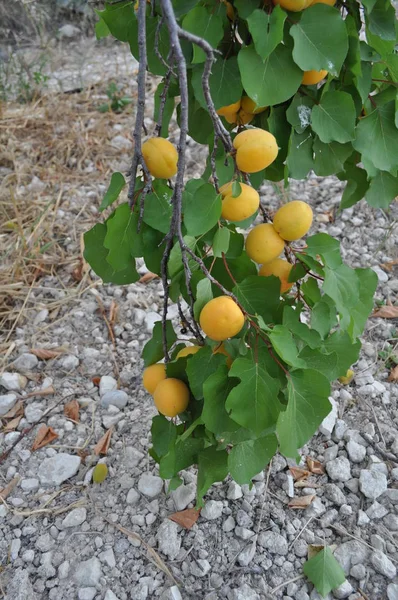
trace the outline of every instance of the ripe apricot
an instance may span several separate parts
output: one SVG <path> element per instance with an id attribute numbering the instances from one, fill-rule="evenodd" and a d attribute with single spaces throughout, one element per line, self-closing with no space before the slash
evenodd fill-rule
<path id="1" fill-rule="evenodd" d="M 260 171 L 270 165 L 276 159 L 278 152 L 278 146 L 275 138 L 271 133 L 259 128 L 254 128 L 243 131 L 236 136 L 233 142 L 234 147 L 237 151 L 236 156 L 236 161 L 238 168 L 242 171 L 249 173 L 254 173 Z"/>
<path id="2" fill-rule="evenodd" d="M 143 373 L 143 386 L 152 396 L 156 388 L 160 381 L 166 379 L 166 368 L 164 363 L 156 363 L 146 368 Z"/>
<path id="3" fill-rule="evenodd" d="M 194 345 L 192 346 L 187 346 L 179 351 L 177 354 L 176 358 L 178 359 L 179 358 L 184 357 L 195 354 L 203 347 L 201 346 Z"/>
<path id="4" fill-rule="evenodd" d="M 278 257 L 283 250 L 285 245 L 284 241 L 275 230 L 272 224 L 265 223 L 255 226 L 249 233 L 247 237 L 245 246 L 248 256 L 254 261 L 258 263 L 266 263 L 271 261 Z"/>
<path id="5" fill-rule="evenodd" d="M 258 107 L 255 103 L 251 98 L 247 96 L 243 96 L 241 102 L 241 109 L 247 113 L 248 113 L 253 115 L 258 114 L 264 111 L 269 107 L 266 106 L 262 107 Z"/>
<path id="6" fill-rule="evenodd" d="M 227 352 L 225 348 L 224 343 L 221 343 L 220 345 L 216 347 L 213 351 L 213 354 L 217 354 L 219 353 L 224 355 L 227 357 L 226 362 L 227 367 L 230 368 L 232 364 L 233 360 L 229 353 Z"/>
<path id="7" fill-rule="evenodd" d="M 237 114 L 236 119 L 236 123 L 240 125 L 245 125 L 251 122 L 251 121 L 254 117 L 254 114 L 248 113 L 244 110 L 241 108 Z"/>
<path id="8" fill-rule="evenodd" d="M 302 83 L 304 85 L 314 85 L 318 83 L 327 76 L 328 72 L 325 70 L 318 71 L 314 70 L 309 70 L 311 71 L 305 71 L 303 76 Z"/>
<path id="9" fill-rule="evenodd" d="M 230 105 L 229 105 L 222 107 L 216 111 L 219 116 L 223 116 L 227 121 L 228 122 L 232 124 L 237 122 L 237 117 L 241 104 L 241 100 L 238 100 L 238 101 Z"/>
<path id="10" fill-rule="evenodd" d="M 178 154 L 176 149 L 171 142 L 161 137 L 155 137 L 147 140 L 142 146 L 142 154 L 149 171 L 155 178 L 168 179 L 172 177 L 176 174 L 177 170 Z"/>
<path id="11" fill-rule="evenodd" d="M 252 187 L 244 183 L 240 183 L 241 189 L 241 193 L 235 199 L 232 195 L 232 182 L 220 188 L 220 190 L 223 196 L 221 216 L 226 220 L 235 221 L 241 221 L 250 217 L 255 213 L 259 206 L 260 200 L 258 192 Z"/>
<path id="12" fill-rule="evenodd" d="M 298 12 L 303 10 L 307 8 L 311 4 L 311 0 L 273 0 L 273 1 L 275 5 L 279 5 L 283 8 L 290 11 L 294 12 Z"/>
<path id="13" fill-rule="evenodd" d="M 330 6 L 334 6 L 336 0 L 312 0 L 312 3 L 311 1 L 310 6 L 320 3 L 322 3 Z"/>
<path id="14" fill-rule="evenodd" d="M 283 240 L 290 241 L 296 240 L 304 236 L 309 230 L 311 226 L 313 218 L 313 212 L 310 206 L 306 202 L 296 200 L 287 203 L 278 210 L 275 215 L 273 221 L 273 227 Z"/>
<path id="15" fill-rule="evenodd" d="M 280 258 L 275 258 L 275 259 L 263 265 L 260 269 L 258 274 L 261 276 L 269 276 L 273 275 L 279 278 L 281 283 L 281 293 L 286 293 L 292 286 L 294 284 L 288 281 L 289 275 L 292 268 L 292 265 L 285 260 Z"/>
<path id="16" fill-rule="evenodd" d="M 190 394 L 189 389 L 185 383 L 175 378 L 168 378 L 158 384 L 154 394 L 154 403 L 159 412 L 164 415 L 170 417 L 175 417 L 186 409 L 189 402 Z"/>
<path id="17" fill-rule="evenodd" d="M 201 311 L 199 320 L 201 328 L 208 337 L 215 341 L 223 341 L 238 334 L 241 330 L 244 324 L 244 316 L 241 310 L 234 300 L 228 296 L 221 296 L 213 299 L 208 302 Z"/>

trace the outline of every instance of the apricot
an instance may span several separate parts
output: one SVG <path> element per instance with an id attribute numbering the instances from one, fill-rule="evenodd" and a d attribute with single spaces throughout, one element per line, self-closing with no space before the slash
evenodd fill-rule
<path id="1" fill-rule="evenodd" d="M 244 315 L 238 305 L 228 296 L 221 296 L 211 300 L 205 305 L 200 314 L 200 325 L 205 334 L 211 339 L 215 341 L 223 341 L 238 334 L 241 330 L 244 324 Z"/>
<path id="2" fill-rule="evenodd" d="M 348 369 L 345 376 L 342 376 L 338 378 L 338 380 L 341 384 L 346 385 L 347 385 L 353 380 L 354 376 L 354 372 L 352 369 Z"/>
<path id="3" fill-rule="evenodd" d="M 142 146 L 142 153 L 147 167 L 149 171 L 155 178 L 168 179 L 172 177 L 176 174 L 177 170 L 178 154 L 176 149 L 172 143 L 161 137 L 155 137 L 147 140 Z"/>
<path id="4" fill-rule="evenodd" d="M 146 368 L 143 373 L 143 385 L 146 390 L 152 395 L 160 381 L 166 379 L 166 368 L 164 363 L 156 363 Z"/>
<path id="5" fill-rule="evenodd" d="M 232 221 L 241 221 L 250 217 L 257 211 L 260 203 L 260 198 L 258 192 L 252 187 L 244 183 L 240 183 L 241 189 L 241 193 L 235 199 L 232 195 L 232 182 L 220 188 L 220 190 L 223 196 L 222 205 L 222 210 L 221 215 L 224 219 Z"/>
<path id="6" fill-rule="evenodd" d="M 241 109 L 247 113 L 253 115 L 258 114 L 264 111 L 269 107 L 266 106 L 262 107 L 258 107 L 255 103 L 251 98 L 247 96 L 243 96 L 241 102 Z"/>
<path id="7" fill-rule="evenodd" d="M 192 346 L 187 346 L 179 351 L 177 354 L 176 359 L 180 358 L 195 354 L 203 347 L 201 346 L 194 345 Z"/>
<path id="8" fill-rule="evenodd" d="M 236 156 L 236 162 L 239 170 L 249 173 L 254 173 L 262 170 L 268 166 L 276 159 L 278 152 L 278 146 L 275 138 L 271 133 L 259 128 L 254 128 L 243 131 L 236 136 L 233 142 L 234 147 L 237 151 Z"/>
<path id="9" fill-rule="evenodd" d="M 277 258 L 284 248 L 285 243 L 284 241 L 275 230 L 272 224 L 265 223 L 255 226 L 249 233 L 247 237 L 245 246 L 248 256 L 254 261 L 258 263 L 267 263 Z"/>
<path id="10" fill-rule="evenodd" d="M 216 347 L 213 351 L 213 354 L 217 354 L 219 353 L 224 355 L 227 357 L 226 362 L 227 367 L 230 368 L 232 364 L 233 360 L 229 353 L 227 352 L 225 348 L 224 343 L 221 343 L 220 345 Z"/>
<path id="11" fill-rule="evenodd" d="M 326 70 L 317 71 L 315 70 L 311 70 L 309 71 L 305 71 L 303 75 L 302 84 L 305 85 L 314 85 L 318 83 L 326 77 L 328 73 Z"/>
<path id="12" fill-rule="evenodd" d="M 222 107 L 216 111 L 219 116 L 223 116 L 227 121 L 227 122 L 232 124 L 237 122 L 237 117 L 241 104 L 241 100 L 240 100 L 232 104 Z"/>
<path id="13" fill-rule="evenodd" d="M 311 5 L 311 0 L 273 0 L 275 5 L 279 5 L 283 8 L 289 11 L 296 12 L 302 11 L 307 8 Z"/>
<path id="14" fill-rule="evenodd" d="M 287 203 L 278 210 L 275 215 L 273 221 L 273 227 L 283 240 L 290 241 L 297 240 L 305 235 L 309 230 L 311 226 L 313 218 L 313 212 L 310 206 L 306 202 L 296 200 Z"/>
<path id="15" fill-rule="evenodd" d="M 254 114 L 248 113 L 244 110 L 241 108 L 237 114 L 236 119 L 236 123 L 240 125 L 245 125 L 251 122 L 254 117 Z"/>
<path id="16" fill-rule="evenodd" d="M 175 378 L 168 378 L 158 384 L 154 394 L 154 402 L 156 407 L 160 413 L 168 417 L 175 417 L 186 409 L 188 405 L 190 396 L 189 389 L 185 383 Z"/>
<path id="17" fill-rule="evenodd" d="M 312 3 L 311 1 L 310 6 L 320 3 L 322 3 L 330 6 L 334 6 L 336 0 L 312 0 Z"/>
<path id="18" fill-rule="evenodd" d="M 294 283 L 288 282 L 289 275 L 292 268 L 292 265 L 285 260 L 280 258 L 275 258 L 275 259 L 263 265 L 260 269 L 258 274 L 261 276 L 269 276 L 273 275 L 279 278 L 281 283 L 281 293 L 288 292 Z"/>

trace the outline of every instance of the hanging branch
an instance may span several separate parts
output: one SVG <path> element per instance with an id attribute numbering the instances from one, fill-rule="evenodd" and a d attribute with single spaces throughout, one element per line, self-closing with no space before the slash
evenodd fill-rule
<path id="1" fill-rule="evenodd" d="M 167 96 L 171 81 L 172 76 L 176 76 L 170 65 L 166 74 L 163 81 L 164 86 L 161 94 L 159 100 L 159 107 L 157 123 L 155 127 L 155 135 L 160 136 L 162 127 L 164 112 L 167 99 Z M 170 51 L 168 59 L 171 60 L 172 58 L 172 54 Z"/>

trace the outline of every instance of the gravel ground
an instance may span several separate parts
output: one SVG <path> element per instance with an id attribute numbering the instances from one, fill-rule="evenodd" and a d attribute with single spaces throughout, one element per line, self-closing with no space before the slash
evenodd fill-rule
<path id="1" fill-rule="evenodd" d="M 31 293 L 37 307 L 17 325 L 0 380 L 0 418 L 21 398 L 25 413 L 15 431 L 0 433 L 0 453 L 16 444 L 0 467 L 0 487 L 18 482 L 0 506 L 0 584 L 6 600 L 144 600 L 148 598 L 226 600 L 315 600 L 321 597 L 301 575 L 310 543 L 332 545 L 348 579 L 329 598 L 398 600 L 398 490 L 397 383 L 388 382 L 389 369 L 378 353 L 396 346 L 396 321 L 369 319 L 353 382 L 348 386 L 334 386 L 334 410 L 303 452 L 303 466 L 308 455 L 325 466 L 325 474 L 309 475 L 305 487 L 295 486 L 285 458 L 276 455 L 269 470 L 256 476 L 252 490 L 228 480 L 213 487 L 206 497 L 206 505 L 193 529 L 186 531 L 166 517 L 174 512 L 194 505 L 196 472 L 192 469 L 183 472 L 184 485 L 169 496 L 147 451 L 150 445 L 150 421 L 156 410 L 141 385 L 142 364 L 139 353 L 160 316 L 162 291 L 158 280 L 121 287 L 102 285 L 91 272 L 92 284 L 68 303 L 65 289 L 74 284 L 70 265 L 53 276 L 43 276 Z M 389 264 L 398 259 L 397 205 L 388 214 L 371 209 L 363 202 L 339 214 L 338 207 L 343 187 L 338 180 L 311 177 L 308 182 L 292 182 L 288 197 L 308 201 L 316 213 L 312 232 L 325 231 L 341 240 L 345 260 L 352 266 L 372 266 L 380 279 L 376 300 L 396 302 L 398 279 L 397 268 Z M 102 187 L 90 195 L 63 180 L 63 195 L 55 221 L 69 221 L 79 234 L 90 226 L 75 219 L 83 205 L 94 223 Z M 92 484 L 92 469 L 98 460 L 93 447 L 110 427 L 114 428 L 107 455 L 99 459 L 108 465 L 109 475 L 102 484 Z M 24 436 L 20 434 L 41 418 L 59 436 L 49 445 L 32 452 L 32 444 L 39 426 Z M 262 200 L 274 211 L 282 200 L 279 190 L 266 184 L 262 189 Z M 203 155 L 192 142 L 188 148 L 191 174 L 199 174 Z M 31 353 L 32 348 L 64 348 L 61 356 L 44 361 Z M 98 298 L 107 313 L 117 307 L 113 346 Z M 80 405 L 80 422 L 65 417 L 64 404 L 74 398 Z M 308 508 L 289 509 L 289 500 L 316 495 Z M 62 241 L 70 254 L 79 253 L 80 235 Z M 120 141 L 120 162 L 127 162 L 130 147 Z M 96 51 L 97 73 L 106 60 L 106 50 Z M 36 182 L 33 199 L 45 192 Z M 50 303 L 64 299 L 53 313 Z M 113 48 L 123 64 L 123 51 Z M 40 394 L 53 385 L 53 395 Z"/>

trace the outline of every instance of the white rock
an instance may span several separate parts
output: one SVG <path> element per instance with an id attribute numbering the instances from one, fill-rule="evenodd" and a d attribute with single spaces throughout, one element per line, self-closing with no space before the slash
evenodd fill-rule
<path id="1" fill-rule="evenodd" d="M 22 480 L 20 484 L 20 485 L 23 490 L 28 492 L 36 490 L 39 488 L 39 483 L 38 479 L 34 478 L 27 478 Z"/>
<path id="2" fill-rule="evenodd" d="M 256 548 L 256 543 L 255 541 L 244 547 L 243 551 L 239 554 L 238 559 L 240 566 L 248 566 L 255 556 L 257 547 Z"/>
<path id="3" fill-rule="evenodd" d="M 370 521 L 370 519 L 364 511 L 360 510 L 358 511 L 357 524 L 358 526 L 362 526 L 367 525 Z"/>
<path id="4" fill-rule="evenodd" d="M 208 500 L 205 505 L 201 512 L 201 516 L 206 520 L 214 520 L 220 518 L 222 514 L 223 510 L 223 503 L 220 501 Z"/>
<path id="5" fill-rule="evenodd" d="M 78 600 L 93 600 L 95 597 L 97 593 L 97 589 L 94 587 L 85 587 L 78 590 Z"/>
<path id="6" fill-rule="evenodd" d="M 16 538 L 11 541 L 10 548 L 10 555 L 11 561 L 15 561 L 18 557 L 21 546 L 21 540 L 18 538 Z"/>
<path id="7" fill-rule="evenodd" d="M 365 563 L 369 553 L 369 550 L 359 542 L 352 540 L 342 544 L 335 550 L 334 555 L 340 564 L 344 571 L 346 575 L 349 575 L 350 570 L 352 566 Z"/>
<path id="8" fill-rule="evenodd" d="M 111 145 L 115 148 L 119 150 L 128 150 L 132 149 L 133 145 L 133 143 L 127 138 L 121 135 L 116 135 L 111 141 Z"/>
<path id="9" fill-rule="evenodd" d="M 60 358 L 58 363 L 60 367 L 61 368 L 66 371 L 70 372 L 77 368 L 79 365 L 79 358 L 74 355 L 66 355 Z"/>
<path id="10" fill-rule="evenodd" d="M 367 509 L 366 514 L 369 518 L 370 519 L 380 519 L 387 515 L 388 514 L 388 510 L 382 505 L 376 501 Z"/>
<path id="11" fill-rule="evenodd" d="M 286 538 L 280 534 L 272 531 L 266 531 L 260 533 L 258 537 L 258 541 L 259 545 L 267 549 L 270 553 L 274 554 L 285 555 L 288 553 L 288 543 Z"/>
<path id="12" fill-rule="evenodd" d="M 10 582 L 8 583 L 4 600 L 38 600 L 38 597 L 34 590 L 29 578 L 29 571 L 21 568 L 18 568 L 14 573 Z"/>
<path id="13" fill-rule="evenodd" d="M 181 538 L 178 534 L 179 528 L 178 524 L 174 522 L 169 519 L 165 519 L 161 524 L 159 528 L 156 536 L 157 538 L 159 551 L 167 556 L 172 560 L 176 558 L 180 550 L 181 546 Z"/>
<path id="14" fill-rule="evenodd" d="M 156 322 L 161 321 L 162 316 L 153 311 L 149 311 L 145 316 L 145 322 L 146 330 L 151 333 L 153 329 Z"/>
<path id="15" fill-rule="evenodd" d="M 195 577 L 205 577 L 211 569 L 210 563 L 205 559 L 196 559 L 196 561 L 192 561 L 190 566 L 190 570 L 191 574 Z"/>
<path id="16" fill-rule="evenodd" d="M 87 509 L 83 507 L 79 507 L 74 509 L 63 519 L 62 523 L 62 527 L 65 528 L 75 527 L 81 525 L 85 521 L 87 516 Z"/>
<path id="17" fill-rule="evenodd" d="M 370 470 L 375 470 L 379 471 L 383 473 L 388 477 L 388 469 L 387 465 L 376 456 L 374 455 L 370 455 L 369 460 L 368 467 L 366 467 Z"/>
<path id="18" fill-rule="evenodd" d="M 236 588 L 230 591 L 227 596 L 228 600 L 260 600 L 259 594 L 245 583 L 238 588 Z"/>
<path id="19" fill-rule="evenodd" d="M 112 548 L 108 548 L 99 554 L 99 558 L 103 563 L 107 564 L 110 568 L 114 568 L 116 565 L 116 561 L 114 553 Z"/>
<path id="20" fill-rule="evenodd" d="M 388 585 L 387 590 L 387 596 L 388 600 L 398 600 L 398 584 L 394 584 L 392 583 Z"/>
<path id="21" fill-rule="evenodd" d="M 5 395 L 0 395 L 0 417 L 3 416 L 13 408 L 16 403 L 18 397 L 14 394 L 3 394 Z"/>
<path id="22" fill-rule="evenodd" d="M 355 463 L 359 463 L 363 461 L 366 455 L 366 448 L 363 446 L 354 441 L 349 441 L 346 447 L 350 460 Z"/>
<path id="23" fill-rule="evenodd" d="M 41 309 L 36 315 L 33 321 L 33 325 L 37 325 L 45 321 L 47 318 L 49 314 L 49 313 L 48 309 Z"/>
<path id="24" fill-rule="evenodd" d="M 0 506 L 0 519 L 3 519 L 7 514 L 7 508 L 2 503 Z"/>
<path id="25" fill-rule="evenodd" d="M 340 456 L 333 460 L 326 463 L 326 470 L 328 475 L 332 480 L 344 482 L 349 480 L 351 477 L 350 463 L 348 459 L 344 456 Z"/>
<path id="26" fill-rule="evenodd" d="M 232 531 L 235 527 L 235 520 L 232 516 L 228 516 L 226 520 L 224 522 L 222 528 L 224 532 L 228 532 Z"/>
<path id="27" fill-rule="evenodd" d="M 330 438 L 337 420 L 338 412 L 337 413 L 338 406 L 334 399 L 330 395 L 329 400 L 332 406 L 331 411 L 325 418 L 320 425 L 319 430 L 325 436 Z"/>
<path id="28" fill-rule="evenodd" d="M 241 486 L 234 481 L 233 481 L 229 484 L 227 492 L 227 498 L 230 500 L 236 500 L 242 497 L 243 496 L 243 492 L 242 491 Z"/>
<path id="29" fill-rule="evenodd" d="M 71 24 L 66 24 L 64 25 L 58 29 L 58 32 L 61 37 L 72 38 L 79 36 L 81 32 L 79 28 Z"/>
<path id="30" fill-rule="evenodd" d="M 23 353 L 14 361 L 13 366 L 16 370 L 23 373 L 32 371 L 38 364 L 38 358 L 34 354 L 28 353 Z"/>
<path id="31" fill-rule="evenodd" d="M 111 590 L 107 590 L 104 597 L 104 600 L 119 600 L 119 599 Z"/>
<path id="32" fill-rule="evenodd" d="M 100 398 L 108 392 L 112 392 L 117 390 L 117 382 L 114 377 L 105 375 L 100 378 L 99 388 Z"/>
<path id="33" fill-rule="evenodd" d="M 337 440 L 342 440 L 346 431 L 347 427 L 346 423 L 342 420 L 337 418 L 334 430 L 334 439 Z"/>
<path id="34" fill-rule="evenodd" d="M 181 485 L 175 490 L 171 492 L 171 496 L 174 502 L 177 511 L 181 511 L 188 507 L 189 504 L 195 499 L 196 493 L 196 487 L 194 483 L 190 483 L 186 485 Z"/>
<path id="35" fill-rule="evenodd" d="M 32 192 L 39 192 L 46 188 L 46 184 L 42 181 L 36 176 L 33 176 L 31 182 L 27 185 L 27 189 Z"/>
<path id="36" fill-rule="evenodd" d="M 182 600 L 182 597 L 179 588 L 176 586 L 172 586 L 164 591 L 160 597 L 160 600 Z"/>
<path id="37" fill-rule="evenodd" d="M 384 493 L 387 489 L 387 479 L 384 473 L 377 471 L 372 470 L 372 471 L 364 469 L 360 471 L 359 484 L 360 489 L 363 494 L 368 498 L 372 500 L 376 499 Z"/>
<path id="38" fill-rule="evenodd" d="M 134 505 L 138 503 L 140 499 L 140 496 L 137 491 L 133 488 L 132 488 L 128 491 L 126 499 L 126 503 L 130 505 Z"/>
<path id="39" fill-rule="evenodd" d="M 4 388 L 8 391 L 16 391 L 18 392 L 25 388 L 27 384 L 27 378 L 24 376 L 17 373 L 4 372 L 0 377 L 0 387 Z"/>
<path id="40" fill-rule="evenodd" d="M 381 268 L 377 266 L 374 266 L 370 268 L 377 274 L 378 279 L 380 283 L 384 283 L 388 282 L 388 276 Z"/>
<path id="41" fill-rule="evenodd" d="M 395 566 L 389 558 L 381 551 L 377 551 L 372 553 L 371 558 L 371 562 L 376 571 L 380 573 L 389 579 L 393 579 L 396 575 L 397 570 Z"/>
<path id="42" fill-rule="evenodd" d="M 28 563 L 32 563 L 34 559 L 35 555 L 35 554 L 34 550 L 30 549 L 29 549 L 25 551 L 24 551 L 21 557 L 24 562 Z"/>
<path id="43" fill-rule="evenodd" d="M 237 526 L 235 529 L 235 535 L 240 538 L 246 541 L 248 539 L 249 539 L 254 536 L 254 532 L 253 531 L 241 526 Z"/>
<path id="44" fill-rule="evenodd" d="M 352 585 L 346 579 L 339 587 L 334 589 L 333 592 L 333 596 L 337 599 L 341 600 L 349 597 L 352 592 L 354 591 Z"/>
<path id="45" fill-rule="evenodd" d="M 38 422 L 41 418 L 44 412 L 42 403 L 37 402 L 33 402 L 26 405 L 25 408 L 24 416 L 28 423 L 34 423 Z"/>
<path id="46" fill-rule="evenodd" d="M 154 498 L 158 496 L 162 492 L 163 486 L 163 480 L 159 477 L 148 473 L 144 473 L 140 478 L 138 482 L 138 489 L 141 493 L 150 498 Z"/>
<path id="47" fill-rule="evenodd" d="M 119 409 L 123 409 L 127 405 L 129 397 L 125 391 L 119 390 L 110 391 L 105 393 L 100 399 L 100 403 L 102 407 L 107 408 L 111 405 L 118 407 Z"/>
<path id="48" fill-rule="evenodd" d="M 38 475 L 41 485 L 48 486 L 57 486 L 59 485 L 76 474 L 79 468 L 81 461 L 80 457 L 64 453 L 60 453 L 56 455 L 45 459 L 40 465 L 38 471 Z"/>
<path id="49" fill-rule="evenodd" d="M 61 563 L 58 568 L 58 578 L 61 579 L 65 579 L 68 577 L 70 569 L 70 565 L 69 561 L 65 561 Z"/>
<path id="50" fill-rule="evenodd" d="M 98 585 L 101 575 L 101 564 L 98 558 L 92 557 L 91 559 L 77 563 L 74 570 L 73 578 L 78 585 L 86 587 L 93 587 Z"/>

